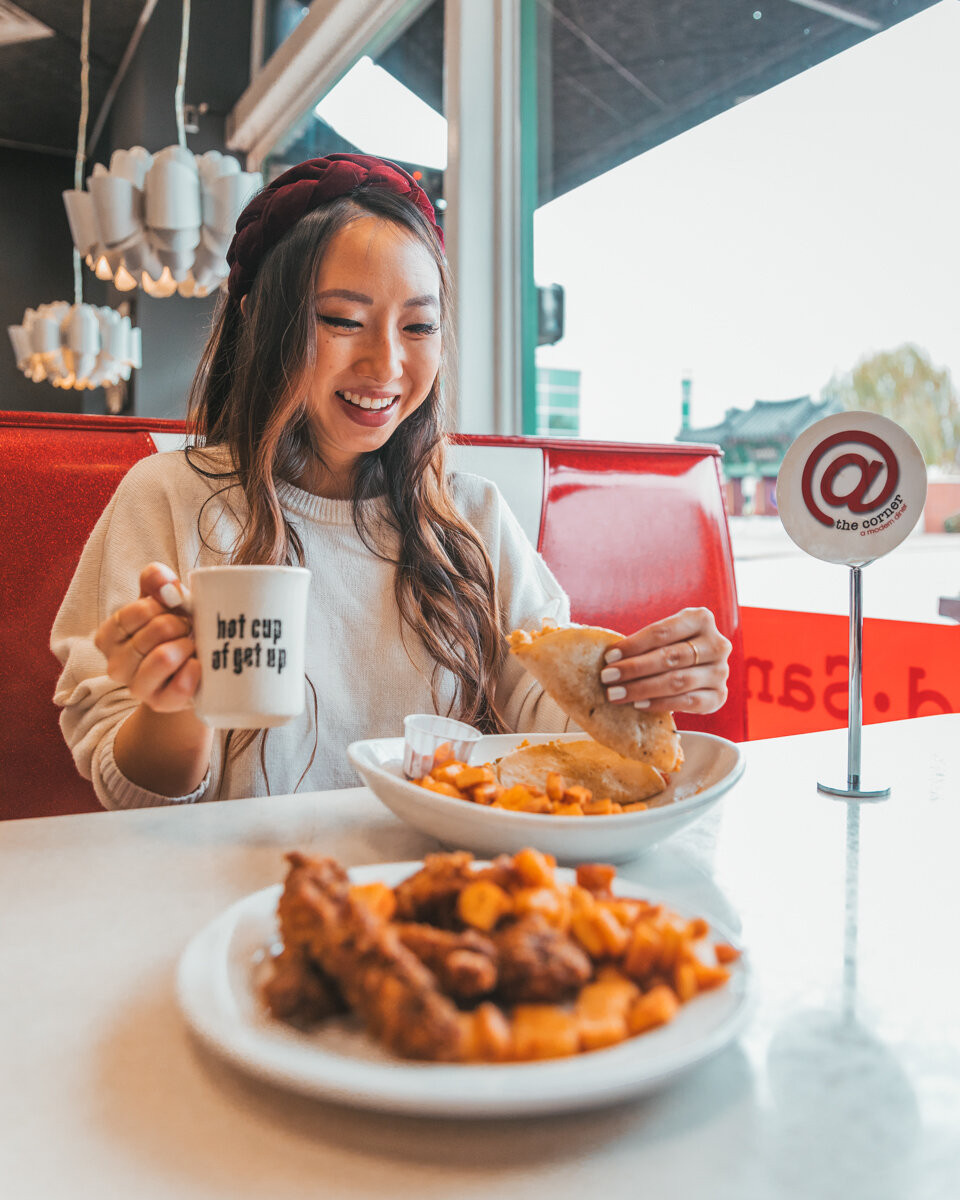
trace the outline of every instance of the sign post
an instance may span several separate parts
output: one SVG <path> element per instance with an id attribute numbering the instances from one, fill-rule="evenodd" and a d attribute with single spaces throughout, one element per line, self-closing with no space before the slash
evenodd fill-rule
<path id="1" fill-rule="evenodd" d="M 786 452 L 777 480 L 777 508 L 786 532 L 802 550 L 823 561 L 845 564 L 850 568 L 849 607 L 849 664 L 847 766 L 846 784 L 817 783 L 819 792 L 851 799 L 880 799 L 889 795 L 890 788 L 864 782 L 861 773 L 862 697 L 863 567 L 894 549 L 905 539 L 919 519 L 926 496 L 926 470 L 919 448 L 906 431 L 889 419 L 870 412 L 847 412 L 824 418 L 803 431 Z"/>

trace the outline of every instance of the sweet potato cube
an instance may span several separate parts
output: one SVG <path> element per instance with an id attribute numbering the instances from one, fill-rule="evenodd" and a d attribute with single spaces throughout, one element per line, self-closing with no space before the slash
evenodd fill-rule
<path id="1" fill-rule="evenodd" d="M 461 800 L 465 800 L 468 798 L 454 786 L 448 783 L 440 782 L 428 776 L 418 781 L 422 787 L 435 793 L 447 796 Z"/>
<path id="2" fill-rule="evenodd" d="M 349 893 L 351 898 L 384 920 L 391 920 L 396 910 L 396 898 L 392 888 L 381 882 L 373 882 L 366 884 L 352 886 Z"/>
<path id="3" fill-rule="evenodd" d="M 670 922 L 666 922 L 661 928 L 660 948 L 658 958 L 659 969 L 667 976 L 671 974 L 678 961 L 682 941 L 680 933 Z"/>
<path id="4" fill-rule="evenodd" d="M 429 777 L 438 782 L 446 783 L 454 786 L 458 786 L 456 782 L 457 778 L 463 771 L 463 765 L 457 762 L 450 762 L 439 766 L 435 766 L 429 773 Z"/>
<path id="5" fill-rule="evenodd" d="M 723 964 L 729 963 L 738 960 L 741 956 L 741 951 L 732 945 L 725 943 L 717 943 L 714 948 L 715 956 L 718 963 Z"/>
<path id="6" fill-rule="evenodd" d="M 593 893 L 579 885 L 571 885 L 568 889 L 572 910 L 575 913 L 583 913 L 592 911 L 597 904 L 597 900 Z"/>
<path id="7" fill-rule="evenodd" d="M 534 798 L 534 794 L 524 785 L 517 784 L 507 788 L 499 798 L 500 806 L 517 811 L 524 811 Z M 545 794 L 542 799 L 546 800 Z"/>
<path id="8" fill-rule="evenodd" d="M 515 854 L 513 860 L 514 866 L 518 874 L 525 884 L 535 887 L 552 887 L 554 883 L 555 859 L 551 856 L 547 856 L 533 848 L 525 847 Z"/>
<path id="9" fill-rule="evenodd" d="M 481 783 L 470 788 L 469 793 L 471 799 L 476 803 L 486 805 L 490 805 L 503 790 L 495 783 L 492 782 L 488 783 Z"/>
<path id="10" fill-rule="evenodd" d="M 518 810 L 520 811 L 544 815 L 552 813 L 552 803 L 546 795 L 541 793 L 530 793 L 528 799 L 520 804 Z"/>
<path id="11" fill-rule="evenodd" d="M 625 812 L 633 812 L 644 811 L 648 809 L 647 803 L 643 801 L 622 805 L 622 810 Z"/>
<path id="12" fill-rule="evenodd" d="M 597 1049 L 624 1040 L 627 1035 L 627 1014 L 641 993 L 635 984 L 620 975 L 612 973 L 580 989 L 574 1010 L 580 1027 L 581 1046 L 583 1050 Z"/>
<path id="13" fill-rule="evenodd" d="M 556 772 L 549 772 L 546 777 L 545 786 L 547 795 L 555 804 L 562 801 L 565 788 L 565 782 L 562 775 Z"/>
<path id="14" fill-rule="evenodd" d="M 436 750 L 433 757 L 433 764 L 434 768 L 441 766 L 446 763 L 450 762 L 453 758 L 453 750 L 452 743 L 448 742 L 444 742 L 439 745 Z"/>
<path id="15" fill-rule="evenodd" d="M 627 1023 L 630 1034 L 636 1035 L 669 1022 L 675 1015 L 679 1008 L 679 1000 L 670 987 L 661 984 L 653 988 L 634 1002 L 627 1015 Z"/>
<path id="16" fill-rule="evenodd" d="M 494 773 L 489 767 L 483 766 L 462 768 L 452 781 L 460 790 L 466 791 L 478 784 L 495 784 L 496 780 Z"/>
<path id="17" fill-rule="evenodd" d="M 571 931 L 576 939 L 592 958 L 602 958 L 605 953 L 605 943 L 601 932 L 593 919 L 593 910 L 589 911 L 574 911 L 571 921 Z"/>
<path id="18" fill-rule="evenodd" d="M 585 815 L 611 815 L 617 811 L 621 811 L 619 804 L 615 807 L 612 801 L 608 798 L 598 800 L 594 800 L 583 803 L 583 808 Z"/>
<path id="19" fill-rule="evenodd" d="M 640 921 L 633 928 L 623 964 L 624 971 L 633 979 L 643 981 L 651 972 L 658 961 L 661 940 L 659 932 L 650 922 Z"/>
<path id="20" fill-rule="evenodd" d="M 709 926 L 707 921 L 703 918 L 694 918 L 688 922 L 684 932 L 684 936 L 691 941 L 696 941 L 706 936 L 709 931 Z"/>
<path id="21" fill-rule="evenodd" d="M 513 1057 L 518 1060 L 543 1059 L 573 1055 L 578 1051 L 580 1044 L 580 1033 L 575 1016 L 556 1005 L 516 1005 L 513 1011 L 512 1028 Z"/>
<path id="22" fill-rule="evenodd" d="M 607 899 L 610 895 L 610 888 L 616 873 L 615 869 L 612 865 L 601 863 L 586 863 L 579 865 L 576 869 L 576 879 L 579 886 L 596 895 L 601 895 Z"/>
<path id="23" fill-rule="evenodd" d="M 690 963 L 697 983 L 698 991 L 708 991 L 725 983 L 730 977 L 730 971 L 724 966 L 714 966 L 697 961 Z"/>
<path id="24" fill-rule="evenodd" d="M 626 949 L 629 941 L 629 931 L 621 925 L 614 914 L 600 904 L 594 911 L 594 919 L 599 923 L 604 941 L 606 954 L 612 957 L 620 957 Z"/>
<path id="25" fill-rule="evenodd" d="M 585 815 L 582 806 L 578 804 L 573 804 L 557 803 L 553 809 L 553 814 L 560 816 L 581 816 Z"/>
<path id="26" fill-rule="evenodd" d="M 582 1015 L 594 1017 L 612 1013 L 624 1016 L 641 993 L 636 984 L 621 975 L 610 973 L 582 987 L 577 997 L 575 1008 Z"/>
<path id="27" fill-rule="evenodd" d="M 489 880 L 475 880 L 465 886 L 459 894 L 457 905 L 458 914 L 464 923 L 486 932 L 492 930 L 502 917 L 513 910 L 513 901 L 507 892 Z"/>
<path id="28" fill-rule="evenodd" d="M 571 924 L 572 933 L 593 958 L 616 957 L 622 954 L 627 946 L 629 934 L 611 913 L 596 905 L 591 910 L 574 914 Z"/>
<path id="29" fill-rule="evenodd" d="M 569 926 L 570 916 L 570 903 L 568 897 L 553 887 L 524 887 L 514 893 L 514 910 L 519 915 L 534 913 L 541 916 L 552 925 L 564 930 Z"/>
<path id="30" fill-rule="evenodd" d="M 699 987 L 693 962 L 685 961 L 677 964 L 674 973 L 674 989 L 681 1003 L 687 1003 L 696 995 Z"/>
<path id="31" fill-rule="evenodd" d="M 631 928 L 636 924 L 645 907 L 645 902 L 627 898 L 616 898 L 609 900 L 600 901 L 624 926 Z"/>
<path id="32" fill-rule="evenodd" d="M 503 1061 L 511 1057 L 512 1049 L 511 1027 L 502 1010 L 491 1002 L 484 1002 L 472 1014 L 474 1028 L 475 1044 L 478 1052 L 477 1057 L 487 1061 Z"/>
<path id="33" fill-rule="evenodd" d="M 601 1049 L 624 1041 L 629 1034 L 625 1016 L 614 1013 L 606 1013 L 599 1016 L 576 1016 L 580 1037 L 580 1050 L 587 1051 Z"/>
<path id="34" fill-rule="evenodd" d="M 562 796 L 563 803 L 579 803 L 585 808 L 592 800 L 592 794 L 590 790 L 580 785 L 574 785 L 564 789 Z"/>

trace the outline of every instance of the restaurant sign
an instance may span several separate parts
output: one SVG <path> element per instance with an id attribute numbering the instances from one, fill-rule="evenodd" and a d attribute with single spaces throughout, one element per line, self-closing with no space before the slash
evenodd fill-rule
<path id="1" fill-rule="evenodd" d="M 908 433 L 893 421 L 871 412 L 846 412 L 826 417 L 804 430 L 791 445 L 780 468 L 777 483 L 778 512 L 787 533 L 795 543 L 812 556 L 828 562 L 859 566 L 885 555 L 903 541 L 919 520 L 926 497 L 926 470 L 920 450 Z"/>

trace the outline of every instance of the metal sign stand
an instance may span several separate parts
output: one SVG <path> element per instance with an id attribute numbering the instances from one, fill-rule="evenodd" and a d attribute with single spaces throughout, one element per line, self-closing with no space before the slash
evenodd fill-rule
<path id="1" fill-rule="evenodd" d="M 847 781 L 845 787 L 818 783 L 818 791 L 825 794 L 852 799 L 881 799 L 890 795 L 890 787 L 863 787 L 861 783 L 862 680 L 862 632 L 863 628 L 862 575 L 862 565 L 851 566 L 850 593 L 848 735 L 847 750 Z"/>

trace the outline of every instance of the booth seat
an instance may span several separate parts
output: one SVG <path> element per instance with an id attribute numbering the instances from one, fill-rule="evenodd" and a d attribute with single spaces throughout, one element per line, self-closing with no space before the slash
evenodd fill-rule
<path id="1" fill-rule="evenodd" d="M 574 620 L 627 632 L 687 605 L 709 605 L 732 644 L 729 703 L 718 713 L 705 718 L 678 717 L 678 724 L 741 740 L 747 737 L 742 638 L 730 540 L 721 494 L 718 448 L 692 445 L 649 446 L 533 438 L 458 435 L 451 450 L 452 466 L 495 479 L 528 534 L 571 597 Z M 58 710 L 51 701 L 60 666 L 49 650 L 49 631 L 89 533 L 126 470 L 143 456 L 185 445 L 186 428 L 179 422 L 134 418 L 0 412 L 0 634 L 6 663 L 0 675 L 0 819 L 99 810 L 90 782 L 80 778 L 58 728 Z"/>

